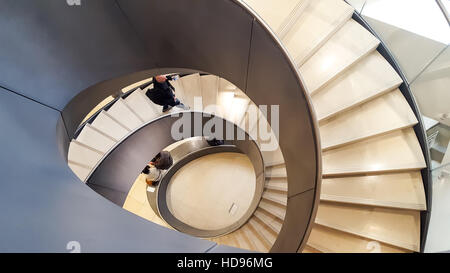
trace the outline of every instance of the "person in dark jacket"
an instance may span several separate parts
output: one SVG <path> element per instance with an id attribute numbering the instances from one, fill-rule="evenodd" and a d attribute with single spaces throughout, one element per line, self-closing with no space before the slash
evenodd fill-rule
<path id="1" fill-rule="evenodd" d="M 166 170 L 170 168 L 173 164 L 173 159 L 170 153 L 166 151 L 162 151 L 154 158 L 152 160 L 144 169 L 142 173 L 146 175 L 146 183 L 150 186 L 156 186 L 162 178 L 164 175 Z"/>
<path id="2" fill-rule="evenodd" d="M 176 89 L 170 84 L 169 80 L 175 80 L 177 76 L 170 76 L 158 75 L 152 78 L 154 79 L 149 84 L 153 84 L 153 88 L 148 90 L 146 94 L 153 103 L 163 106 L 163 112 L 166 112 L 175 106 L 188 111 L 189 107 L 180 102 L 180 100 L 176 98 L 174 93 Z"/>

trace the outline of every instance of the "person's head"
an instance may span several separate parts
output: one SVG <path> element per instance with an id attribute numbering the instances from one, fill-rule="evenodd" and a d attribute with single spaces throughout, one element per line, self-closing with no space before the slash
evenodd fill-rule
<path id="1" fill-rule="evenodd" d="M 166 151 L 162 151 L 156 156 L 154 162 L 154 166 L 158 169 L 166 170 L 170 168 L 171 167 L 173 163 L 173 159 L 170 153 Z"/>
<path id="2" fill-rule="evenodd" d="M 162 83 L 166 81 L 167 80 L 166 76 L 160 75 L 156 75 L 158 76 L 155 76 L 156 81 L 160 83 Z"/>

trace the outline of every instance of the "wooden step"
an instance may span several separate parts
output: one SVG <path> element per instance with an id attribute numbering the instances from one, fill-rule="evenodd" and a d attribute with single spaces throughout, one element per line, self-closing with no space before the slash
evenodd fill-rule
<path id="1" fill-rule="evenodd" d="M 97 150 L 102 151 L 100 152 L 105 153 L 111 149 L 117 142 L 117 140 L 116 140 L 95 128 L 89 124 L 86 124 L 80 133 L 77 138 L 77 141 Z"/>
<path id="2" fill-rule="evenodd" d="M 201 84 L 202 88 L 202 95 L 204 111 L 208 113 L 212 113 L 216 111 L 208 111 L 208 108 L 211 108 L 211 106 L 215 106 L 217 102 L 217 99 L 219 87 L 219 77 L 212 75 L 205 75 L 200 77 Z"/>
<path id="3" fill-rule="evenodd" d="M 400 91 L 400 89 L 386 94 L 377 98 L 331 118 L 325 121 L 320 124 L 320 132 L 322 149 L 327 150 L 374 136 L 380 135 L 400 129 L 412 127 L 418 122 L 412 110 Z"/>
<path id="4" fill-rule="evenodd" d="M 76 162 L 70 161 L 68 161 L 68 164 L 71 169 L 77 176 L 81 181 L 85 182 L 86 179 L 90 173 L 92 169 L 92 168 Z"/>
<path id="5" fill-rule="evenodd" d="M 125 99 L 125 103 L 132 109 L 134 113 L 136 113 L 143 122 L 147 122 L 156 118 L 162 114 L 160 109 L 157 105 L 153 104 L 149 98 L 143 93 L 141 89 L 138 89 L 132 93 L 127 97 Z"/>
<path id="6" fill-rule="evenodd" d="M 306 245 L 302 251 L 301 253 L 307 253 L 305 254 L 312 253 L 323 253 L 321 252 L 318 250 L 317 250 L 310 246 Z"/>
<path id="7" fill-rule="evenodd" d="M 263 252 L 265 253 L 269 251 L 272 245 L 269 241 L 265 238 L 260 226 L 258 223 L 251 219 L 250 219 L 247 224 L 246 224 L 251 232 L 252 238 L 252 242 L 256 247 L 258 251 Z"/>
<path id="8" fill-rule="evenodd" d="M 248 231 L 248 227 L 245 225 L 241 227 L 241 228 L 234 232 L 240 248 L 254 251 L 256 247 L 254 246 L 250 240 L 247 235 Z"/>
<path id="9" fill-rule="evenodd" d="M 79 163 L 85 166 L 92 168 L 100 161 L 103 155 L 103 153 L 102 152 L 90 147 L 75 140 L 72 140 L 69 146 L 68 155 L 68 160 L 74 162 Z"/>
<path id="10" fill-rule="evenodd" d="M 180 100 L 180 101 L 186 105 L 191 106 L 187 104 L 186 100 L 186 96 L 185 91 L 182 85 L 180 80 L 173 81 L 173 80 L 169 82 L 174 88 L 175 89 L 174 93 L 176 98 Z"/>
<path id="11" fill-rule="evenodd" d="M 407 129 L 399 130 L 383 135 L 334 149 L 326 151 L 322 153 L 323 170 L 323 176 L 339 175 L 358 174 L 401 171 L 404 170 L 418 170 L 427 167 L 418 141 L 413 129 L 409 128 Z"/>
<path id="12" fill-rule="evenodd" d="M 254 215 L 254 217 L 258 218 L 259 220 L 273 230 L 274 233 L 278 234 L 281 230 L 283 222 L 282 220 L 275 216 L 263 210 L 258 208 L 255 212 Z"/>
<path id="13" fill-rule="evenodd" d="M 374 51 L 368 55 L 335 79 L 312 95 L 312 102 L 316 111 L 318 120 L 321 121 L 357 106 L 378 96 L 380 96 L 396 88 L 403 82 L 396 72 L 380 53 Z"/>
<path id="14" fill-rule="evenodd" d="M 308 91 L 312 94 L 336 77 L 342 73 L 353 64 L 366 56 L 378 47 L 379 41 L 373 35 L 355 21 L 351 19 L 339 30 L 310 58 L 302 65 L 299 68 L 305 82 Z"/>
<path id="15" fill-rule="evenodd" d="M 265 190 L 262 196 L 263 199 L 269 200 L 276 203 L 286 206 L 287 204 L 287 197 L 286 193 L 273 192 L 271 191 Z"/>
<path id="16" fill-rule="evenodd" d="M 286 32 L 291 25 L 294 20 L 300 15 L 302 11 L 307 5 L 311 1 L 307 0 L 286 0 L 281 3 L 275 1 L 269 0 L 243 0 L 269 25 L 276 34 L 281 35 Z"/>
<path id="17" fill-rule="evenodd" d="M 326 178 L 322 179 L 321 194 L 321 200 L 347 203 L 368 205 L 418 210 L 426 210 L 426 204 L 425 195 L 421 173 L 417 171 L 415 172 L 409 172 L 389 174 L 383 174 L 367 176 L 358 176 L 335 178 Z"/>
<path id="18" fill-rule="evenodd" d="M 307 244 L 313 249 L 326 253 L 399 253 L 412 252 L 410 251 L 393 246 L 377 241 L 355 235 L 319 225 L 314 225 L 309 237 Z"/>
<path id="19" fill-rule="evenodd" d="M 265 187 L 267 189 L 277 191 L 286 192 L 287 194 L 288 188 L 287 178 L 281 179 L 270 179 L 266 180 Z"/>
<path id="20" fill-rule="evenodd" d="M 91 125 L 95 128 L 103 132 L 117 140 L 120 140 L 130 132 L 126 127 L 122 125 L 116 120 L 110 116 L 107 112 L 103 110 L 95 119 L 92 123 Z"/>
<path id="21" fill-rule="evenodd" d="M 140 126 L 143 122 L 127 105 L 121 97 L 120 99 L 115 102 L 107 111 L 108 114 L 118 121 L 123 125 L 129 130 L 131 131 Z"/>
<path id="22" fill-rule="evenodd" d="M 300 66 L 310 57 L 338 30 L 350 19 L 353 13 L 353 9 L 351 6 L 340 0 L 314 0 L 307 6 L 298 20 L 293 25 L 288 33 L 283 38 L 283 42 L 292 56 L 294 57 L 296 63 Z"/>
<path id="23" fill-rule="evenodd" d="M 277 237 L 277 233 L 274 233 L 272 229 L 267 226 L 254 217 L 253 217 L 249 220 L 249 224 L 254 230 L 258 235 L 261 242 L 266 246 L 268 252 L 272 246 L 275 242 Z"/>
<path id="24" fill-rule="evenodd" d="M 194 99 L 195 97 L 200 98 L 202 97 L 202 87 L 200 77 L 201 76 L 197 73 L 193 74 L 191 74 L 180 78 L 179 80 L 181 84 L 183 87 L 184 94 L 184 98 L 186 105 L 190 106 L 192 110 L 201 111 L 203 106 L 204 105 L 200 104 L 200 100 L 197 100 L 198 104 L 196 106 L 194 103 Z"/>
<path id="25" fill-rule="evenodd" d="M 231 109 L 228 110 L 226 114 L 227 118 L 227 119 L 236 124 L 239 124 L 242 119 L 243 119 L 246 112 L 249 104 L 250 102 L 249 98 L 242 94 L 238 94 L 242 92 L 235 92 L 235 94 L 233 100 Z"/>
<path id="26" fill-rule="evenodd" d="M 260 201 L 259 208 L 272 215 L 277 217 L 281 220 L 284 220 L 285 215 L 286 211 L 286 206 L 273 202 L 266 200 L 263 199 Z"/>
<path id="27" fill-rule="evenodd" d="M 397 209 L 373 207 L 345 204 L 341 204 L 325 202 L 320 202 L 316 218 L 315 223 L 331 228 L 381 242 L 414 251 L 420 251 L 420 211 Z"/>
<path id="28" fill-rule="evenodd" d="M 270 167 L 266 167 L 265 169 L 266 177 L 273 177 L 271 176 L 278 177 L 287 177 L 287 172 L 286 167 L 284 164 L 280 165 L 281 164 Z"/>

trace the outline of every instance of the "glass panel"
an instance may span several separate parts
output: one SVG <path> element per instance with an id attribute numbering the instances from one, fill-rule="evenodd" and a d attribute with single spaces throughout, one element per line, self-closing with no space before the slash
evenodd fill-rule
<path id="1" fill-rule="evenodd" d="M 443 51 L 450 41 L 450 29 L 443 13 L 435 1 L 425 0 L 367 0 L 363 10 L 362 15 L 365 19 L 377 33 L 393 54 L 407 78 L 408 82 L 412 82 L 430 62 L 431 62 Z"/>

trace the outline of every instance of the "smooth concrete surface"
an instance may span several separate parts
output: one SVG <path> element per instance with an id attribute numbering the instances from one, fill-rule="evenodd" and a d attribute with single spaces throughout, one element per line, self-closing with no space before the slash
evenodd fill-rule
<path id="1" fill-rule="evenodd" d="M 99 82 L 126 74 L 152 67 L 154 62 L 153 55 L 148 52 L 115 2 L 109 0 L 85 1 L 79 6 L 69 6 L 66 1 L 42 0 L 37 1 L 21 0 L 0 0 L 0 36 L 3 40 L 0 44 L 1 74 L 0 85 L 18 92 L 58 109 L 62 110 L 73 97 L 83 90 Z M 104 90 L 111 95 L 115 90 Z"/>
<path id="2" fill-rule="evenodd" d="M 218 230 L 230 226 L 241 218 L 249 208 L 255 194 L 256 182 L 256 177 L 252 164 L 247 156 L 243 154 L 233 153 L 220 153 L 204 156 L 190 162 L 177 171 L 171 180 L 166 193 L 166 198 L 168 207 L 171 213 L 182 222 L 199 229 L 208 230 Z"/>
<path id="3" fill-rule="evenodd" d="M 136 216 L 111 203 L 79 181 L 77 177 L 72 173 L 58 151 L 56 126 L 60 116 L 59 112 L 7 91 L 0 89 L 0 122 L 2 129 L 0 140 L 3 144 L 1 156 L 2 172 L 2 180 L 0 184 L 0 206 L 2 210 L 0 226 L 0 252 L 70 252 L 65 248 L 70 241 L 80 242 L 82 252 L 205 252 L 216 244 L 160 227 Z"/>

